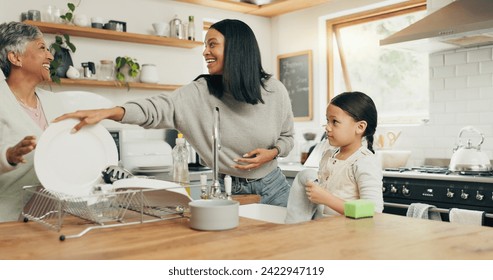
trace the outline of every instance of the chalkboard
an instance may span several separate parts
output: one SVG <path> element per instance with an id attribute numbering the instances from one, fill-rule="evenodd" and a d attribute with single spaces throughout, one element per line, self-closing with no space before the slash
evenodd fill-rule
<path id="1" fill-rule="evenodd" d="M 278 62 L 278 73 L 280 81 L 284 84 L 288 91 L 291 101 L 295 121 L 307 121 L 312 120 L 312 54 L 311 50 L 281 55 L 277 56 Z"/>

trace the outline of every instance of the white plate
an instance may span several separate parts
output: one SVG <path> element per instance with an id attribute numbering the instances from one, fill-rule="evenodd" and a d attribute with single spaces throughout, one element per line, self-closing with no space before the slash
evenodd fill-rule
<path id="1" fill-rule="evenodd" d="M 36 173 L 42 185 L 49 191 L 76 196 L 83 196 L 91 194 L 92 189 L 95 184 L 100 181 L 101 173 L 108 165 L 118 165 L 118 154 L 116 145 L 110 134 L 102 125 L 98 124 L 84 127 L 76 133 L 71 133 L 72 128 L 80 121 L 73 119 L 68 119 L 63 121 L 51 124 L 40 137 L 35 151 L 34 164 Z"/>

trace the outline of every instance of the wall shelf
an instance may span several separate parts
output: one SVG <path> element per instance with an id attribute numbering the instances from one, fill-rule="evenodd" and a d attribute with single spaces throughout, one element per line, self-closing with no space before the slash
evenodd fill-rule
<path id="1" fill-rule="evenodd" d="M 44 33 L 55 34 L 67 34 L 73 36 L 85 37 L 90 38 L 126 42 L 174 47 L 185 48 L 193 48 L 203 46 L 203 42 L 178 39 L 174 38 L 162 37 L 151 35 L 133 33 L 125 32 L 121 32 L 110 30 L 87 27 L 82 27 L 71 25 L 26 20 L 25 23 L 36 26 Z"/>
<path id="2" fill-rule="evenodd" d="M 123 89 L 127 87 L 126 83 L 122 83 L 115 81 L 103 81 L 87 79 L 71 79 L 61 78 L 61 83 L 59 84 L 52 82 L 46 82 L 45 85 L 56 86 L 75 86 L 96 87 L 117 88 L 121 88 Z M 180 85 L 154 84 L 148 83 L 130 82 L 129 81 L 128 86 L 131 89 L 157 90 L 172 91 L 182 86 Z"/>

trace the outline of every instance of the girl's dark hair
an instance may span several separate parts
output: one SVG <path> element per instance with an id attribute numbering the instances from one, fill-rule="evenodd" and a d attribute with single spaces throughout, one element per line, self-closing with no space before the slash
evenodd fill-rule
<path id="1" fill-rule="evenodd" d="M 330 104 L 334 105 L 340 108 L 347 113 L 356 121 L 367 121 L 367 126 L 363 136 L 365 136 L 367 140 L 367 145 L 369 150 L 375 153 L 373 149 L 374 135 L 376 131 L 377 125 L 377 119 L 378 119 L 376 107 L 372 99 L 367 95 L 361 92 L 356 91 L 354 92 L 345 92 L 336 96 L 331 100 Z"/>
<path id="2" fill-rule="evenodd" d="M 261 93 L 261 86 L 265 89 L 264 80 L 268 80 L 272 75 L 266 73 L 262 67 L 260 51 L 256 38 L 251 28 L 242 21 L 230 19 L 225 19 L 214 24 L 209 28 L 217 30 L 225 37 L 223 75 L 202 75 L 197 78 L 203 77 L 207 80 L 209 91 L 216 97 L 221 98 L 225 92 L 230 92 L 237 101 L 244 102 L 251 104 L 264 103 Z"/>

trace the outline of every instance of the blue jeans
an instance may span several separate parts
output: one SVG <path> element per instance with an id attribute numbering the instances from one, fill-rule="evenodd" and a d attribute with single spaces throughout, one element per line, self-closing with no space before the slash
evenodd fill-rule
<path id="1" fill-rule="evenodd" d="M 232 194 L 257 194 L 261 196 L 260 203 L 286 207 L 289 195 L 290 186 L 286 178 L 278 166 L 276 169 L 262 178 L 246 182 L 237 180 L 236 178 L 233 178 L 232 185 Z M 221 188 L 224 192 L 224 180 L 220 179 Z"/>

